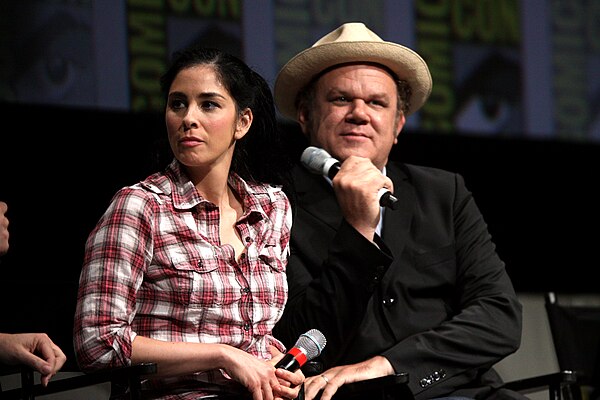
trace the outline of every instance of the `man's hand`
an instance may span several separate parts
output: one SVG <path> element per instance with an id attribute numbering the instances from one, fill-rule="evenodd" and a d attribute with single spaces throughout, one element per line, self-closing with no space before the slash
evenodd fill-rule
<path id="1" fill-rule="evenodd" d="M 307 378 L 305 382 L 305 400 L 313 400 L 322 389 L 321 400 L 330 400 L 340 387 L 345 384 L 395 374 L 394 370 L 388 360 L 381 356 L 376 356 L 368 360 L 355 364 L 339 366 L 330 369 L 319 375 Z"/>
<path id="2" fill-rule="evenodd" d="M 393 193 L 393 184 L 390 178 L 383 175 L 380 170 L 375 167 L 369 159 L 356 156 L 351 156 L 342 163 L 340 170 L 332 180 L 335 193 L 344 217 L 348 223 L 369 240 L 373 241 L 380 216 L 380 206 L 379 201 L 380 189 L 385 188 Z"/>

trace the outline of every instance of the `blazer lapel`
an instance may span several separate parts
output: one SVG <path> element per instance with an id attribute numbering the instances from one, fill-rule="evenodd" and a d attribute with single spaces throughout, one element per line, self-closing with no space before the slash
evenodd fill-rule
<path id="1" fill-rule="evenodd" d="M 384 215 L 382 233 L 382 239 L 388 246 L 392 252 L 395 259 L 399 259 L 405 245 L 410 238 L 409 233 L 416 202 L 416 198 L 413 186 L 410 183 L 407 173 L 397 164 L 389 163 L 386 167 L 387 176 L 393 181 L 394 187 L 394 195 L 399 199 L 399 207 L 395 210 L 386 210 Z"/>
<path id="2" fill-rule="evenodd" d="M 310 172 L 300 165 L 297 165 L 294 171 L 294 184 L 298 198 L 298 206 L 308 213 L 336 230 L 340 223 L 342 216 L 333 189 L 324 177 Z"/>

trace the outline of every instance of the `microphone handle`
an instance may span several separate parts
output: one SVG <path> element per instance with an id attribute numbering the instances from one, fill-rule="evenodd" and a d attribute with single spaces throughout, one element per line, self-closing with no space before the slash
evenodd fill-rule
<path id="1" fill-rule="evenodd" d="M 301 366 L 295 356 L 289 353 L 286 353 L 284 357 L 275 365 L 275 368 L 282 368 L 284 369 L 292 372 L 297 370 Z"/>
<path id="2" fill-rule="evenodd" d="M 341 164 L 338 162 L 336 162 L 330 166 L 326 173 L 327 176 L 332 180 L 339 171 L 341 167 Z"/>
<path id="3" fill-rule="evenodd" d="M 398 200 L 389 190 L 385 189 L 383 193 L 380 197 L 379 202 L 381 206 L 387 207 L 393 210 L 397 209 L 399 205 L 399 201 Z"/>

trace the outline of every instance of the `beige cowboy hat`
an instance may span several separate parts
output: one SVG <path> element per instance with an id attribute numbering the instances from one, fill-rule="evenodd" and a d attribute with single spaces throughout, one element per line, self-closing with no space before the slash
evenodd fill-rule
<path id="1" fill-rule="evenodd" d="M 286 63 L 280 71 L 275 81 L 274 92 L 275 101 L 280 112 L 288 118 L 296 119 L 296 98 L 300 90 L 305 86 L 318 74 L 325 69 L 338 64 L 357 61 L 372 62 L 384 65 L 396 74 L 398 78 L 405 80 L 409 83 L 412 90 L 409 109 L 407 115 L 412 114 L 422 107 L 432 91 L 432 79 L 427 64 L 415 51 L 398 44 L 385 41 L 360 22 L 343 23 L 343 25 L 321 38 L 309 48 L 299 53 Z"/>

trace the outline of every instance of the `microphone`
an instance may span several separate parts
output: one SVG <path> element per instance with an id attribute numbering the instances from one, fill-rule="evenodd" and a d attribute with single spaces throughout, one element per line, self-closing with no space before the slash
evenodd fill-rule
<path id="1" fill-rule="evenodd" d="M 326 338 L 318 329 L 311 329 L 299 337 L 296 343 L 275 366 L 275 368 L 282 368 L 289 371 L 295 371 L 304 365 L 308 361 L 318 357 L 321 353 L 326 344 Z"/>
<path id="2" fill-rule="evenodd" d="M 339 161 L 334 158 L 325 150 L 311 145 L 304 150 L 301 156 L 301 163 L 311 172 L 317 174 L 321 174 L 330 178 L 331 179 L 339 172 L 341 165 Z M 380 205 L 395 210 L 399 204 L 398 199 L 388 190 L 382 187 L 379 191 L 379 201 Z"/>

